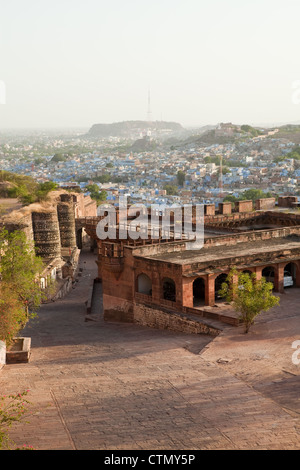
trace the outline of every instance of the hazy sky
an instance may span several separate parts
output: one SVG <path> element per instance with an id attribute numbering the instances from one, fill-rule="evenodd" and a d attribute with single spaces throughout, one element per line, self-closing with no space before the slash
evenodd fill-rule
<path id="1" fill-rule="evenodd" d="M 293 84 L 300 87 L 300 49 L 299 30 L 300 0 L 71 0 L 0 0 L 0 80 L 6 84 L 6 104 L 0 104 L 0 128 L 37 127 L 89 127 L 94 123 L 146 119 L 148 92 L 150 86 L 152 119 L 177 121 L 186 126 L 212 124 L 229 121 L 236 123 L 258 123 L 291 122 L 300 120 L 300 104 L 293 103 Z"/>

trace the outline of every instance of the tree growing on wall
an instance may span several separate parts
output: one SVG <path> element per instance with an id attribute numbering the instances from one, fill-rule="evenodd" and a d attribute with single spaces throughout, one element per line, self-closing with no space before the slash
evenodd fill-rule
<path id="1" fill-rule="evenodd" d="M 230 271 L 226 281 L 223 284 L 218 294 L 232 304 L 236 312 L 240 313 L 240 318 L 244 325 L 245 329 L 245 333 L 248 333 L 250 328 L 254 323 L 255 319 L 260 313 L 268 311 L 271 308 L 279 304 L 279 298 L 272 294 L 273 284 L 269 282 L 263 277 L 257 281 L 255 273 L 240 273 L 235 269 Z"/>

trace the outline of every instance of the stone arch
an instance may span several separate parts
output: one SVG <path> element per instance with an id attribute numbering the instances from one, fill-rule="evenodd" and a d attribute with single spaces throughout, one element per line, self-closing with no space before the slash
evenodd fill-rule
<path id="1" fill-rule="evenodd" d="M 197 277 L 193 282 L 193 305 L 194 307 L 205 304 L 205 279 L 201 277 Z"/>
<path id="2" fill-rule="evenodd" d="M 263 278 L 264 276 L 267 281 L 272 283 L 275 288 L 275 266 L 269 265 L 262 269 L 262 276 Z"/>
<path id="3" fill-rule="evenodd" d="M 245 269 L 240 272 L 244 274 L 249 274 L 251 276 L 253 273 L 253 271 L 249 269 Z"/>
<path id="4" fill-rule="evenodd" d="M 144 273 L 142 273 L 138 275 L 136 281 L 136 290 L 139 294 L 140 293 L 151 296 L 152 294 L 152 281 L 149 276 Z"/>
<path id="5" fill-rule="evenodd" d="M 220 297 L 219 292 L 223 283 L 226 282 L 227 282 L 227 278 L 228 274 L 226 273 L 220 273 L 215 279 L 215 300 L 222 300 L 222 297 Z"/>
<path id="6" fill-rule="evenodd" d="M 296 287 L 297 285 L 298 271 L 299 268 L 296 262 L 288 262 L 284 267 L 284 288 L 287 287 Z"/>
<path id="7" fill-rule="evenodd" d="M 170 278 L 164 278 L 162 281 L 162 295 L 163 299 L 175 302 L 176 300 L 176 285 L 174 280 Z"/>

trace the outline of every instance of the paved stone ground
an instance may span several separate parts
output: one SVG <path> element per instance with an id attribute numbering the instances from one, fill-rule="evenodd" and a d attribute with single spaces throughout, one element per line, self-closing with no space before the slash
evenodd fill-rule
<path id="1" fill-rule="evenodd" d="M 27 444 L 41 450 L 106 449 L 180 450 L 211 449 L 300 449 L 299 398 L 299 367 L 292 364 L 292 342 L 300 338 L 299 304 L 300 290 L 294 289 L 282 297 L 282 306 L 261 318 L 248 335 L 244 335 L 241 328 L 226 328 L 223 334 L 212 341 L 207 336 L 194 336 L 150 329 L 128 324 L 96 322 L 85 322 L 85 309 L 84 302 L 87 298 L 87 289 L 96 273 L 94 258 L 90 253 L 83 253 L 80 262 L 83 272 L 74 290 L 63 300 L 42 306 L 38 319 L 28 325 L 23 333 L 32 338 L 32 356 L 29 364 L 6 365 L 0 373 L 0 389 L 3 394 L 29 389 L 30 410 L 29 423 L 16 424 L 10 433 L 19 445 Z"/>

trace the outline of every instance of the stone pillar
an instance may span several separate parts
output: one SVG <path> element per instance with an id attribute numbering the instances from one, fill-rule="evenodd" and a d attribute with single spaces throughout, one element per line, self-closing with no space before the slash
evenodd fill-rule
<path id="1" fill-rule="evenodd" d="M 215 305 L 215 275 L 213 274 L 208 274 L 206 279 L 205 282 L 205 305 L 207 306 L 211 306 Z"/>
<path id="2" fill-rule="evenodd" d="M 254 271 L 256 275 L 256 280 L 261 280 L 262 276 L 262 267 L 255 267 L 255 270 Z"/>
<path id="3" fill-rule="evenodd" d="M 183 276 L 182 281 L 182 292 L 183 306 L 189 307 L 193 307 L 193 280 L 192 280 L 189 278 L 184 278 Z"/>
<path id="4" fill-rule="evenodd" d="M 276 292 L 283 293 L 284 291 L 284 264 L 280 264 L 275 267 L 275 272 L 274 277 L 275 275 L 274 287 Z"/>
<path id="5" fill-rule="evenodd" d="M 155 269 L 152 274 L 152 299 L 153 303 L 158 304 L 160 303 L 161 297 L 162 288 L 161 283 L 160 277 L 158 271 Z"/>
<path id="6" fill-rule="evenodd" d="M 297 262 L 295 262 L 296 268 L 296 274 L 295 281 L 296 287 L 300 287 L 300 265 L 299 261 Z"/>

